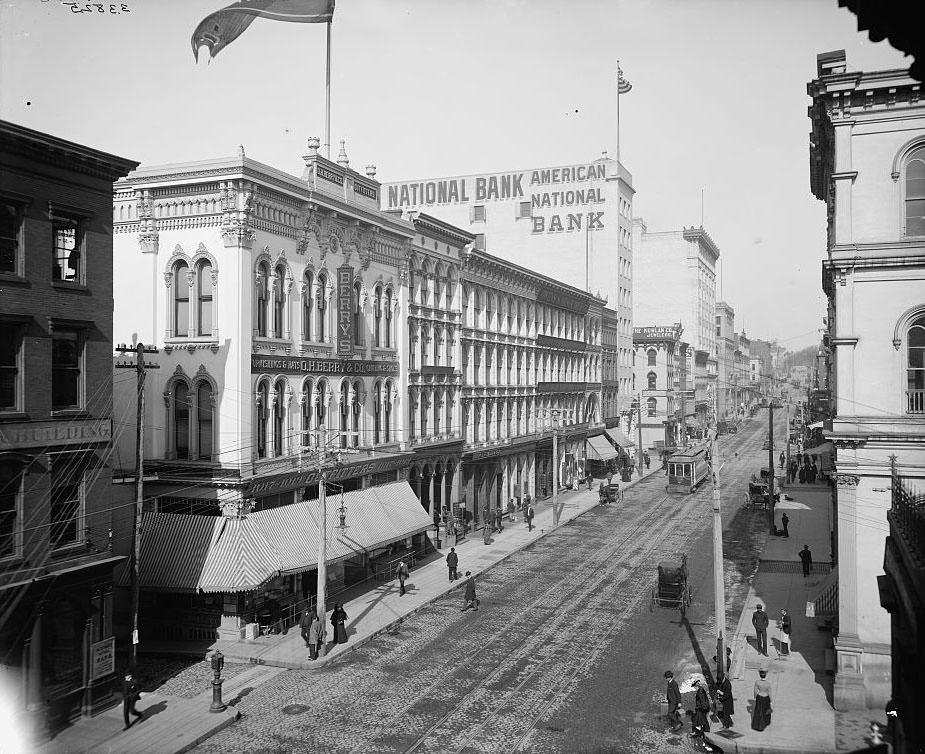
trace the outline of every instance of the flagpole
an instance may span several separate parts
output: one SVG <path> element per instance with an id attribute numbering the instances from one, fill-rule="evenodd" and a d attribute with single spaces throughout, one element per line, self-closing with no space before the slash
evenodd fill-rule
<path id="1" fill-rule="evenodd" d="M 330 146 L 330 91 L 331 57 L 331 19 L 326 22 L 326 92 L 325 96 L 326 100 L 325 105 L 325 144 L 326 156 L 329 161 L 331 157 Z"/>
<path id="2" fill-rule="evenodd" d="M 617 83 L 616 106 L 616 158 L 618 174 L 619 174 L 620 158 L 620 75 L 620 69 L 619 60 L 617 60 Z"/>

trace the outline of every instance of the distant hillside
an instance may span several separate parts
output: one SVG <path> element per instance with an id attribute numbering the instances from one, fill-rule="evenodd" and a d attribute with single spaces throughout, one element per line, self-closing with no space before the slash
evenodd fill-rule
<path id="1" fill-rule="evenodd" d="M 797 351 L 788 353 L 786 359 L 789 367 L 803 365 L 811 368 L 815 366 L 816 357 L 818 350 L 818 346 L 811 346 Z"/>

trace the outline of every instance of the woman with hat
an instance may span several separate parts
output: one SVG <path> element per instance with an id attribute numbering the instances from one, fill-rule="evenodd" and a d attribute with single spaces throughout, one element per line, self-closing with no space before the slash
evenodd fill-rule
<path id="1" fill-rule="evenodd" d="M 704 685 L 703 678 L 697 674 L 691 680 L 691 684 L 696 691 L 692 722 L 691 738 L 702 738 L 705 732 L 709 732 L 710 728 L 708 716 L 711 708 L 710 700 Z"/>
<path id="2" fill-rule="evenodd" d="M 754 700 L 751 725 L 752 729 L 758 731 L 762 731 L 770 724 L 772 711 L 771 702 L 771 685 L 767 678 L 767 670 L 763 668 L 759 670 L 759 679 L 755 682 L 754 689 Z"/>

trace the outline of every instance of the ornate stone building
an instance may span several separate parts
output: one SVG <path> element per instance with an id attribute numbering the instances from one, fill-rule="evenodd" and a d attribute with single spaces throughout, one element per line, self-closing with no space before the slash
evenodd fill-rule
<path id="1" fill-rule="evenodd" d="M 843 50 L 817 56 L 817 79 L 807 85 L 812 125 L 810 160 L 811 190 L 827 208 L 827 247 L 823 265 L 823 288 L 828 298 L 827 329 L 823 346 L 830 351 L 831 418 L 823 434 L 836 445 L 836 553 L 838 581 L 838 619 L 835 640 L 835 706 L 839 709 L 868 706 L 880 709 L 891 694 L 890 615 L 880 607 L 877 582 L 882 575 L 893 463 L 897 474 L 913 487 L 920 487 L 925 473 L 925 292 L 922 282 L 925 266 L 925 105 L 921 98 L 921 85 L 904 70 L 861 72 L 848 67 Z"/>

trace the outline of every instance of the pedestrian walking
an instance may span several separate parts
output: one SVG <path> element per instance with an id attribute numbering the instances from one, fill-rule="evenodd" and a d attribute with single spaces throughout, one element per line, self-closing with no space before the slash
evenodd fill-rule
<path id="1" fill-rule="evenodd" d="M 667 681 L 666 695 L 668 706 L 668 712 L 667 716 L 670 727 L 673 732 L 679 730 L 684 726 L 678 711 L 681 704 L 681 696 L 679 687 L 672 671 L 668 670 L 664 672 L 663 676 Z"/>
<path id="2" fill-rule="evenodd" d="M 762 731 L 770 724 L 772 711 L 771 689 L 771 685 L 766 677 L 768 672 L 762 668 L 759 672 L 759 679 L 755 682 L 754 689 L 754 699 L 751 726 L 753 730 Z"/>
<path id="3" fill-rule="evenodd" d="M 492 531 L 491 521 L 486 517 L 483 528 L 483 541 L 485 545 L 490 544 Z"/>
<path id="4" fill-rule="evenodd" d="M 786 609 L 781 609 L 781 616 L 779 622 L 780 635 L 779 633 L 780 653 L 783 657 L 790 654 L 790 637 L 792 629 L 792 623 L 791 618 Z"/>
<path id="5" fill-rule="evenodd" d="M 785 464 L 785 454 L 783 450 L 780 452 L 779 459 L 779 466 L 782 470 L 783 469 Z"/>
<path id="6" fill-rule="evenodd" d="M 464 612 L 471 607 L 474 610 L 478 610 L 479 601 L 476 595 L 476 588 L 474 579 L 471 575 L 470 570 L 465 573 L 466 579 L 464 595 L 464 604 L 462 611 Z"/>
<path id="7" fill-rule="evenodd" d="M 324 627 L 322 622 L 316 612 L 312 611 L 311 616 L 311 620 L 308 631 L 308 637 L 309 659 L 313 660 L 317 658 L 324 640 Z"/>
<path id="8" fill-rule="evenodd" d="M 525 520 L 528 525 L 528 531 L 532 532 L 534 515 L 534 509 L 532 505 L 528 503 L 525 513 Z"/>
<path id="9" fill-rule="evenodd" d="M 503 531 L 503 512 L 499 506 L 495 511 L 496 528 L 499 532 Z"/>
<path id="10" fill-rule="evenodd" d="M 336 603 L 333 611 L 330 620 L 334 628 L 334 644 L 347 643 L 348 639 L 345 623 L 348 617 L 343 608 L 341 603 Z"/>
<path id="11" fill-rule="evenodd" d="M 309 631 L 314 615 L 314 611 L 312 611 L 308 608 L 306 608 L 303 613 L 300 620 L 300 633 L 307 649 L 310 646 Z"/>
<path id="12" fill-rule="evenodd" d="M 798 472 L 798 479 L 800 484 L 806 483 L 806 470 L 805 466 L 800 466 Z"/>
<path id="13" fill-rule="evenodd" d="M 752 617 L 752 623 L 756 631 L 757 644 L 759 653 L 767 656 L 767 630 L 769 623 L 768 615 L 763 611 L 763 606 L 758 603 Z"/>
<path id="14" fill-rule="evenodd" d="M 643 458 L 646 470 L 649 470 L 651 461 L 648 451 L 646 450 L 643 454 Z"/>
<path id="15" fill-rule="evenodd" d="M 514 498 L 510 498 L 508 505 L 508 511 L 509 519 L 511 523 L 516 523 L 516 508 Z"/>
<path id="16" fill-rule="evenodd" d="M 818 475 L 818 469 L 817 465 L 815 461 L 813 461 L 810 468 L 810 483 L 815 483 Z"/>
<path id="17" fill-rule="evenodd" d="M 708 717 L 711 707 L 710 700 L 701 677 L 695 676 L 690 682 L 696 691 L 692 721 L 692 731 L 690 735 L 691 738 L 702 738 L 705 732 L 710 732 L 709 717 Z"/>
<path id="18" fill-rule="evenodd" d="M 783 513 L 781 518 L 783 529 L 783 535 L 785 538 L 789 538 L 789 518 L 787 514 Z"/>
<path id="19" fill-rule="evenodd" d="M 800 450 L 797 454 L 796 458 L 797 464 L 798 466 L 802 466 L 803 462 L 803 454 Z"/>
<path id="20" fill-rule="evenodd" d="M 131 671 L 126 671 L 124 677 L 122 688 L 123 716 L 124 724 L 123 730 L 127 730 L 135 721 L 129 721 L 129 714 L 133 715 L 139 719 L 143 717 L 143 713 L 138 711 L 135 706 L 140 696 L 136 682 L 135 682 Z"/>
<path id="21" fill-rule="evenodd" d="M 795 483 L 797 476 L 798 465 L 795 459 L 792 459 L 788 468 L 788 483 Z"/>
<path id="22" fill-rule="evenodd" d="M 455 547 L 451 547 L 451 552 L 447 555 L 446 560 L 448 568 L 449 581 L 452 582 L 458 579 L 458 574 L 457 570 L 458 566 L 458 556 L 455 552 Z"/>
<path id="23" fill-rule="evenodd" d="M 731 682 L 727 673 L 723 673 L 720 677 L 719 683 L 717 687 L 717 715 L 720 719 L 723 729 L 727 729 L 733 727 L 733 722 L 732 715 L 735 713 Z"/>
<path id="24" fill-rule="evenodd" d="M 409 568 L 403 559 L 400 560 L 396 569 L 396 573 L 400 586 L 400 596 L 402 596 L 406 593 L 405 582 L 409 574 Z"/>
<path id="25" fill-rule="evenodd" d="M 812 571 L 813 567 L 812 554 L 808 546 L 805 543 L 803 549 L 798 554 L 802 563 L 803 578 L 806 578 Z"/>

